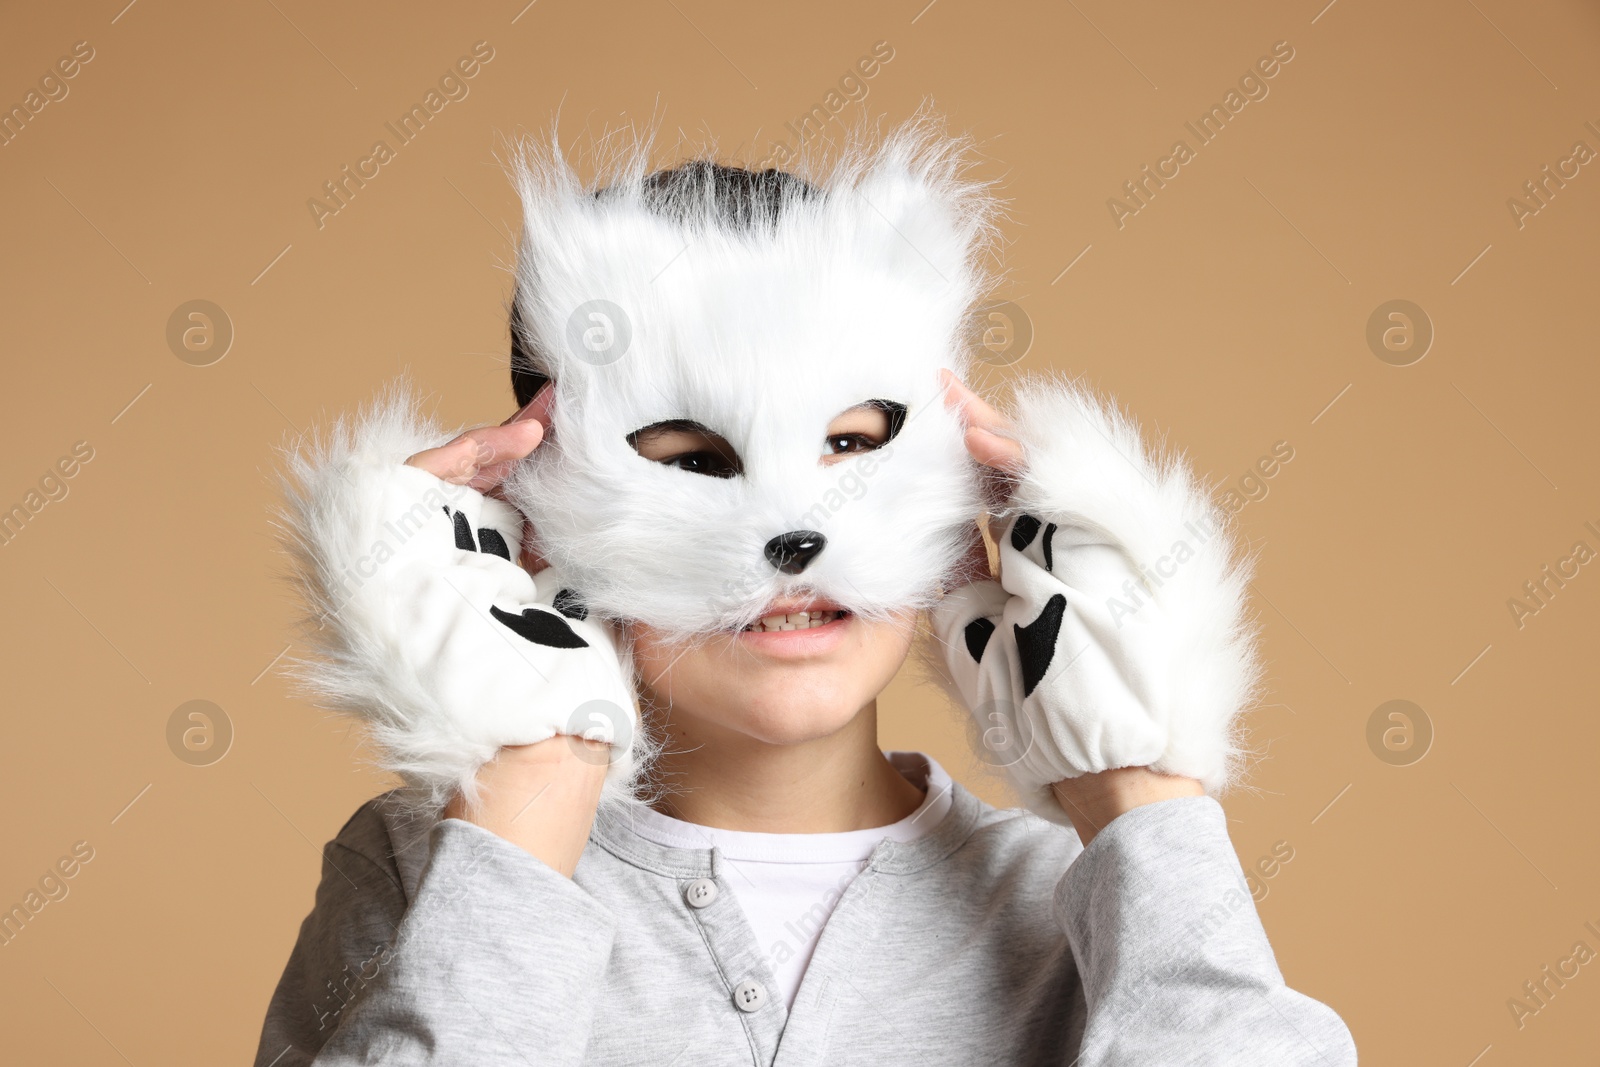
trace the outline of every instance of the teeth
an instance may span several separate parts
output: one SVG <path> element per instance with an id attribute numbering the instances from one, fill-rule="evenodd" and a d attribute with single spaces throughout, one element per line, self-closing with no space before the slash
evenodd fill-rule
<path id="1" fill-rule="evenodd" d="M 805 629 L 825 625 L 842 616 L 843 612 L 813 610 L 809 611 L 767 616 L 746 628 L 748 632 L 764 632 Z"/>

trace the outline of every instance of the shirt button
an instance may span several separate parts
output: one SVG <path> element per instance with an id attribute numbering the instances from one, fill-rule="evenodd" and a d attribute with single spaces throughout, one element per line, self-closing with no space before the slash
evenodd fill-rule
<path id="1" fill-rule="evenodd" d="M 745 1012 L 753 1012 L 761 1008 L 766 1001 L 767 995 L 766 991 L 762 985 L 756 982 L 748 980 L 739 984 L 734 991 L 734 1004 L 741 1010 Z"/>
<path id="2" fill-rule="evenodd" d="M 710 905 L 716 898 L 719 891 L 715 882 L 708 878 L 699 878 L 690 883 L 685 890 L 685 899 L 690 906 L 699 909 Z"/>

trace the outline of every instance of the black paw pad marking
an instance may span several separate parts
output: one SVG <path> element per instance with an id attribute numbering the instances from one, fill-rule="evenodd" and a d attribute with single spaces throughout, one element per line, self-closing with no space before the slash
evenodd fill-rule
<path id="1" fill-rule="evenodd" d="M 493 554 L 509 561 L 511 560 L 511 552 L 503 536 L 496 530 L 489 528 L 479 528 L 477 532 L 479 544 L 483 552 Z"/>
<path id="2" fill-rule="evenodd" d="M 555 607 L 561 614 L 538 608 L 529 608 L 516 615 L 491 604 L 491 615 L 527 641 L 548 647 L 565 648 L 589 648 L 588 642 L 578 635 L 562 615 L 582 620 L 587 617 L 587 610 L 571 590 L 561 590 L 555 598 Z M 443 507 L 444 513 L 452 519 L 456 547 L 460 550 L 493 554 L 511 562 L 510 549 L 503 535 L 491 528 L 478 528 L 475 542 L 471 525 L 465 514 Z"/>
<path id="3" fill-rule="evenodd" d="M 477 546 L 474 540 L 470 523 L 462 512 L 455 512 L 452 516 L 454 527 L 455 544 L 458 549 L 469 551 L 477 551 Z"/>
<path id="4" fill-rule="evenodd" d="M 447 506 L 442 509 L 452 519 L 456 548 L 466 551 L 480 551 L 498 556 L 509 561 L 512 557 L 507 543 L 502 535 L 494 529 L 480 527 L 477 531 L 477 539 L 475 544 L 470 522 L 462 512 L 453 512 Z"/>
<path id="5" fill-rule="evenodd" d="M 994 623 L 989 619 L 981 617 L 973 620 L 965 627 L 964 636 L 967 649 L 975 662 L 980 662 L 989 641 L 996 628 Z"/>
<path id="6" fill-rule="evenodd" d="M 553 607 L 561 614 L 581 621 L 587 619 L 589 612 L 580 595 L 570 589 L 563 588 L 557 592 L 553 599 Z"/>
<path id="7" fill-rule="evenodd" d="M 578 648 L 589 647 L 587 642 L 573 631 L 570 625 L 560 615 L 538 608 L 524 609 L 520 615 L 510 613 L 491 605 L 490 614 L 520 636 L 533 643 L 558 648 Z"/>
<path id="8" fill-rule="evenodd" d="M 1040 520 L 1029 514 L 1021 514 L 1014 522 L 1011 533 L 1011 544 L 1014 550 L 1021 552 L 1029 546 L 1037 535 L 1041 526 Z"/>
<path id="9" fill-rule="evenodd" d="M 1013 549 L 1020 553 L 1027 549 L 1039 535 L 1042 524 L 1041 520 L 1029 514 L 1020 514 L 1014 523 L 1011 531 L 1010 542 Z M 1043 562 L 1046 571 L 1053 572 L 1053 536 L 1058 527 L 1054 522 L 1043 526 L 1043 535 L 1041 543 Z"/>
<path id="10" fill-rule="evenodd" d="M 1067 602 L 1063 594 L 1054 594 L 1034 621 L 1026 626 L 1014 624 L 1015 637 L 1020 659 L 1024 696 L 1030 695 L 1047 672 L 1052 661 Z"/>

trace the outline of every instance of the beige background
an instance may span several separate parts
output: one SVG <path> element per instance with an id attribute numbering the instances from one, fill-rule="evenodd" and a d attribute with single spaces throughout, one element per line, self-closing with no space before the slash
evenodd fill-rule
<path id="1" fill-rule="evenodd" d="M 82 39 L 95 55 L 0 153 L 5 343 L 0 509 L 23 503 L 60 457 L 85 440 L 94 455 L 0 552 L 6 623 L 0 908 L 17 903 L 80 840 L 95 856 L 0 954 L 7 1062 L 242 1063 L 317 878 L 317 848 L 383 780 L 359 768 L 359 744 L 346 725 L 287 696 L 276 668 L 291 618 L 267 520 L 273 444 L 365 399 L 388 375 L 408 366 L 449 421 L 497 421 L 509 411 L 503 305 L 517 205 L 492 156 L 497 137 L 546 127 L 559 101 L 568 135 L 659 112 L 667 129 L 710 133 L 757 159 L 881 40 L 894 52 L 839 117 L 908 115 L 926 94 L 982 147 L 1012 199 L 1008 290 L 1037 330 L 1032 351 L 988 380 L 1049 366 L 1084 374 L 1181 446 L 1219 483 L 1235 484 L 1281 440 L 1295 451 L 1238 519 L 1263 559 L 1256 587 L 1272 693 L 1249 720 L 1269 758 L 1227 803 L 1236 846 L 1247 865 L 1287 840 L 1295 857 L 1270 880 L 1260 909 L 1289 982 L 1341 1011 L 1369 1064 L 1541 1064 L 1594 1062 L 1600 962 L 1590 962 L 1519 1028 L 1506 1002 L 1600 927 L 1595 795 L 1600 564 L 1589 563 L 1519 629 L 1507 601 L 1581 540 L 1600 551 L 1593 321 L 1600 164 L 1587 165 L 1519 228 L 1506 202 L 1581 140 L 1600 151 L 1600 13 L 1568 2 L 1117 4 L 825 4 L 756 11 L 735 3 L 326 5 L 284 0 L 217 5 L 113 1 L 12 9 L 0 40 L 0 104 L 17 102 Z M 306 203 L 480 40 L 495 50 L 469 88 L 319 230 Z M 1295 58 L 1121 230 L 1106 204 L 1281 40 Z M 976 785 L 956 719 L 906 678 L 886 696 L 885 746 L 922 746 Z M 226 358 L 202 368 L 178 360 L 165 339 L 168 316 L 193 298 L 216 302 L 237 331 Z M 1422 306 L 1437 334 L 1424 359 L 1402 368 L 1378 360 L 1364 337 L 1373 310 L 1401 297 Z M 194 698 L 219 704 L 236 732 L 225 759 L 194 767 L 168 749 L 167 719 Z M 1391 698 L 1419 704 L 1436 734 L 1423 760 L 1396 767 L 1368 747 L 1367 719 Z"/>

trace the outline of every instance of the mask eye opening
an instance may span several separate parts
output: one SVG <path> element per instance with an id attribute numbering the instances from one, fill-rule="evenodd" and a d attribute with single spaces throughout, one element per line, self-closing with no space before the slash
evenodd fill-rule
<path id="1" fill-rule="evenodd" d="M 730 478 L 744 473 L 742 459 L 724 437 L 697 421 L 685 419 L 670 419 L 644 426 L 626 435 L 626 441 L 642 458 L 704 476 Z M 685 460 L 712 461 L 713 465 L 707 469 L 697 469 L 683 465 Z"/>

